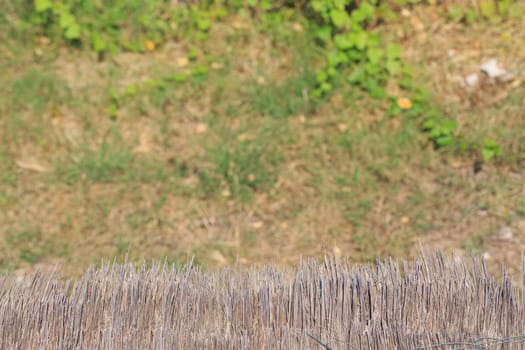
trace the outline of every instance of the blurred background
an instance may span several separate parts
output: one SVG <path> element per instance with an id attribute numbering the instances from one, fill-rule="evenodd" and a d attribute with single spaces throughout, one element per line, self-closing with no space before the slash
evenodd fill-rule
<path id="1" fill-rule="evenodd" d="M 521 253 L 525 244 L 525 0 L 422 1 L 418 0 L 216 1 L 161 1 L 3 0 L 0 28 L 0 270 L 22 272 L 56 264 L 71 277 L 102 260 L 162 260 L 179 265 L 194 256 L 194 263 L 211 269 L 237 264 L 261 264 L 296 265 L 302 257 L 323 258 L 327 253 L 357 262 L 369 262 L 381 257 L 411 258 L 422 249 L 440 249 L 458 256 L 483 255 L 497 272 L 504 261 L 512 274 L 521 270 Z"/>

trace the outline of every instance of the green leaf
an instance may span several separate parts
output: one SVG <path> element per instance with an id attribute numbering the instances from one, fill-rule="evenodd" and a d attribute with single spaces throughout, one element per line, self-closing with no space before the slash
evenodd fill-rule
<path id="1" fill-rule="evenodd" d="M 320 84 L 327 81 L 328 76 L 327 75 L 323 70 L 316 75 L 316 80 L 318 84 Z"/>
<path id="2" fill-rule="evenodd" d="M 197 49 L 193 48 L 188 51 L 187 56 L 190 61 L 193 61 L 197 59 L 199 53 Z"/>
<path id="3" fill-rule="evenodd" d="M 482 151 L 482 156 L 484 161 L 487 162 L 491 160 L 494 156 L 495 155 L 493 150 L 491 149 L 483 148 Z"/>
<path id="4" fill-rule="evenodd" d="M 366 81 L 367 75 L 365 69 L 361 68 L 363 67 L 358 67 L 353 71 L 349 78 L 349 82 L 352 84 L 357 85 L 361 85 L 362 83 Z"/>
<path id="5" fill-rule="evenodd" d="M 387 116 L 392 117 L 399 115 L 402 111 L 400 107 L 395 103 L 396 102 L 392 103 L 386 112 Z"/>
<path id="6" fill-rule="evenodd" d="M 456 21 L 462 18 L 463 16 L 463 10 L 460 6 L 454 5 L 453 5 L 449 7 L 447 13 L 448 19 L 451 21 Z"/>
<path id="7" fill-rule="evenodd" d="M 353 46 L 353 42 L 348 34 L 344 33 L 345 34 L 339 34 L 334 37 L 334 43 L 336 47 L 340 50 L 345 50 L 349 49 Z"/>
<path id="8" fill-rule="evenodd" d="M 404 78 L 400 80 L 398 85 L 399 85 L 400 88 L 405 90 L 409 90 L 412 88 L 413 84 L 412 79 L 408 78 Z"/>
<path id="9" fill-rule="evenodd" d="M 368 47 L 377 47 L 381 46 L 381 35 L 378 33 L 368 33 Z"/>
<path id="10" fill-rule="evenodd" d="M 401 57 L 402 51 L 401 46 L 396 44 L 390 43 L 387 46 L 386 50 L 386 54 L 387 58 L 392 59 L 398 59 Z"/>
<path id="11" fill-rule="evenodd" d="M 321 91 L 325 93 L 329 92 L 332 88 L 332 85 L 326 82 L 325 82 L 320 85 L 320 87 Z"/>
<path id="12" fill-rule="evenodd" d="M 183 82 L 187 80 L 187 75 L 184 73 L 179 73 L 177 74 L 173 77 L 173 80 L 176 82 Z"/>
<path id="13" fill-rule="evenodd" d="M 380 99 L 384 98 L 386 96 L 386 92 L 384 88 L 374 80 L 368 80 L 366 83 L 366 89 L 373 98 Z"/>
<path id="14" fill-rule="evenodd" d="M 102 52 L 105 50 L 106 46 L 106 45 L 102 37 L 98 32 L 94 31 L 92 33 L 91 40 L 93 48 L 96 52 Z"/>
<path id="15" fill-rule="evenodd" d="M 118 111 L 118 106 L 116 104 L 112 103 L 108 108 L 108 112 L 111 117 L 115 117 L 117 115 Z"/>
<path id="16" fill-rule="evenodd" d="M 478 16 L 477 12 L 472 8 L 469 6 L 466 10 L 465 17 L 465 21 L 468 23 L 466 24 L 471 24 L 475 21 Z"/>
<path id="17" fill-rule="evenodd" d="M 206 32 L 201 31 L 197 31 L 195 34 L 195 39 L 202 42 L 207 40 L 208 38 L 208 36 Z"/>
<path id="18" fill-rule="evenodd" d="M 80 39 L 80 26 L 76 23 L 75 23 L 68 27 L 64 35 L 67 39 L 72 40 Z"/>
<path id="19" fill-rule="evenodd" d="M 337 10 L 335 9 L 330 12 L 330 17 L 335 27 L 341 29 L 341 28 L 345 28 L 349 23 L 350 22 L 350 18 L 344 9 L 342 10 Z"/>
<path id="20" fill-rule="evenodd" d="M 339 50 L 331 50 L 326 53 L 326 58 L 328 65 L 332 67 L 336 67 L 341 63 L 339 59 Z"/>
<path id="21" fill-rule="evenodd" d="M 190 70 L 191 75 L 196 76 L 200 76 L 205 75 L 208 73 L 209 69 L 207 66 L 201 65 L 196 67 L 195 67 Z"/>
<path id="22" fill-rule="evenodd" d="M 496 142 L 491 139 L 486 138 L 482 151 L 483 155 L 483 158 L 487 161 L 496 156 L 500 156 L 502 155 L 502 151 L 500 147 Z"/>
<path id="23" fill-rule="evenodd" d="M 265 10 L 269 10 L 271 8 L 271 4 L 269 0 L 262 0 L 259 6 L 260 6 L 261 9 Z"/>
<path id="24" fill-rule="evenodd" d="M 396 60 L 387 60 L 386 65 L 387 70 L 390 75 L 397 75 L 400 70 L 400 66 L 401 66 L 400 62 Z"/>
<path id="25" fill-rule="evenodd" d="M 497 146 L 496 142 L 491 139 L 487 138 L 485 141 L 484 147 L 487 148 L 492 148 L 497 147 Z"/>
<path id="26" fill-rule="evenodd" d="M 326 58 L 327 58 L 328 65 L 332 67 L 336 67 L 340 65 L 341 64 L 349 62 L 348 58 L 344 52 L 337 50 L 330 50 L 332 51 L 328 51 Z"/>
<path id="27" fill-rule="evenodd" d="M 336 8 L 341 10 L 344 9 L 347 4 L 351 2 L 348 0 L 331 0 L 331 1 L 333 4 L 332 6 Z M 325 2 L 331 2 L 329 1 L 327 1 L 325 0 Z"/>
<path id="28" fill-rule="evenodd" d="M 125 94 L 129 96 L 134 96 L 138 94 L 139 88 L 138 84 L 134 83 L 130 85 L 126 88 Z"/>
<path id="29" fill-rule="evenodd" d="M 120 98 L 120 95 L 116 89 L 112 88 L 111 88 L 110 92 L 111 100 L 115 102 L 115 103 L 119 103 L 118 102 Z"/>
<path id="30" fill-rule="evenodd" d="M 361 3 L 359 10 L 363 12 L 366 16 L 368 18 L 372 18 L 374 14 L 375 10 L 375 8 L 367 2 L 362 2 L 364 3 Z"/>
<path id="31" fill-rule="evenodd" d="M 444 132 L 449 133 L 451 134 L 456 128 L 457 127 L 457 123 L 455 121 L 447 119 L 443 122 L 442 127 Z"/>
<path id="32" fill-rule="evenodd" d="M 352 49 L 346 51 L 346 56 L 351 60 L 357 62 L 361 61 L 364 55 L 364 53 L 356 48 L 352 48 Z"/>
<path id="33" fill-rule="evenodd" d="M 380 48 L 369 48 L 367 52 L 367 56 L 368 60 L 372 63 L 380 63 L 384 56 L 384 50 Z"/>
<path id="34" fill-rule="evenodd" d="M 368 36 L 366 32 L 362 31 L 363 32 L 353 33 L 349 35 L 354 44 L 356 48 L 360 50 L 364 50 L 366 48 L 368 40 Z"/>
<path id="35" fill-rule="evenodd" d="M 366 64 L 366 70 L 370 75 L 375 76 L 379 74 L 383 71 L 383 66 L 381 65 L 382 64 L 369 62 L 369 63 Z"/>
<path id="36" fill-rule="evenodd" d="M 361 9 L 357 9 L 353 11 L 351 15 L 352 22 L 361 25 L 366 19 L 366 14 L 362 11 L 359 10 Z"/>
<path id="37" fill-rule="evenodd" d="M 62 29 L 66 29 L 70 27 L 76 23 L 76 21 L 72 14 L 70 13 L 66 10 L 65 10 L 61 12 L 59 16 L 59 24 Z"/>
<path id="38" fill-rule="evenodd" d="M 52 4 L 50 0 L 35 0 L 35 10 L 38 12 L 43 12 L 51 8 L 52 8 Z"/>
<path id="39" fill-rule="evenodd" d="M 320 98 L 323 94 L 322 90 L 319 88 L 315 89 L 312 93 L 312 97 L 315 98 Z"/>
<path id="40" fill-rule="evenodd" d="M 326 20 L 328 16 L 328 3 L 324 0 L 313 0 L 311 4 L 312 8 L 315 12 L 319 14 Z"/>
<path id="41" fill-rule="evenodd" d="M 207 32 L 210 30 L 212 24 L 210 20 L 206 19 L 201 19 L 197 22 L 197 26 L 200 31 Z"/>
<path id="42" fill-rule="evenodd" d="M 330 41 L 332 37 L 332 27 L 328 25 L 326 25 L 317 30 L 316 35 L 317 38 L 326 43 Z"/>
<path id="43" fill-rule="evenodd" d="M 437 137 L 435 141 L 438 146 L 441 147 L 447 146 L 451 144 L 453 139 L 451 135 L 444 135 L 444 136 Z"/>
<path id="44" fill-rule="evenodd" d="M 359 8 L 353 11 L 352 14 L 352 20 L 355 22 L 360 24 L 372 18 L 375 10 L 373 6 L 366 2 L 363 2 L 359 7 Z"/>
<path id="45" fill-rule="evenodd" d="M 216 8 L 214 14 L 217 19 L 221 19 L 227 16 L 228 15 L 228 11 L 224 8 L 222 7 L 218 7 L 220 8 Z"/>
<path id="46" fill-rule="evenodd" d="M 435 126 L 435 122 L 433 120 L 429 119 L 430 120 L 426 120 L 423 125 L 422 128 L 424 131 L 428 131 L 433 130 Z"/>
<path id="47" fill-rule="evenodd" d="M 494 19 L 498 17 L 498 15 L 496 5 L 494 0 L 480 0 L 479 3 L 479 8 L 481 13 L 485 18 L 493 20 Z"/>

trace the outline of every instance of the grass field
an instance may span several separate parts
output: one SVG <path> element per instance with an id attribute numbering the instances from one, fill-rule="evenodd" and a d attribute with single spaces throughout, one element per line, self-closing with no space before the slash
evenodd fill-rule
<path id="1" fill-rule="evenodd" d="M 496 24 L 482 21 L 469 25 L 448 20 L 433 7 L 418 6 L 378 28 L 388 40 L 399 42 L 404 50 L 403 58 L 413 69 L 415 83 L 426 90 L 434 107 L 456 122 L 462 142 L 437 150 L 410 113 L 388 117 L 386 101 L 375 99 L 346 81 L 351 71 L 343 71 L 334 79 L 335 91 L 320 99 L 312 99 L 317 72 L 324 63 L 323 51 L 315 39 L 313 27 L 297 12 L 276 25 L 270 16 L 260 19 L 233 14 L 212 25 L 208 39 L 197 43 L 183 37 L 142 53 L 120 53 L 101 61 L 89 50 L 67 47 L 40 38 L 29 45 L 5 29 L 0 46 L 0 267 L 4 270 L 25 270 L 59 262 L 71 275 L 102 259 L 164 259 L 177 263 L 195 255 L 196 262 L 210 267 L 271 262 L 294 264 L 303 256 L 321 257 L 328 252 L 356 261 L 368 261 L 380 255 L 412 256 L 420 245 L 463 254 L 471 252 L 511 264 L 511 271 L 519 271 L 520 252 L 525 246 L 525 94 L 524 77 L 525 61 L 523 17 L 511 18 Z M 509 81 L 492 83 L 482 73 L 478 86 L 465 87 L 462 79 L 492 57 L 515 76 Z M 501 155 L 481 164 L 481 151 L 469 146 L 490 138 L 501 148 Z"/>

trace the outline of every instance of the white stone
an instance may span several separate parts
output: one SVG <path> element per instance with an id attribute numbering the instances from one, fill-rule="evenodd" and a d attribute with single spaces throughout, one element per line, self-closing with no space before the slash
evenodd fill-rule
<path id="1" fill-rule="evenodd" d="M 473 73 L 474 74 L 469 74 L 469 75 L 465 77 L 465 83 L 469 86 L 471 87 L 476 85 L 478 83 L 479 79 L 477 74 Z"/>
<path id="2" fill-rule="evenodd" d="M 498 67 L 498 64 L 496 59 L 490 59 L 481 65 L 480 70 L 485 73 L 491 78 L 496 78 L 502 76 L 506 74 L 505 70 Z"/>

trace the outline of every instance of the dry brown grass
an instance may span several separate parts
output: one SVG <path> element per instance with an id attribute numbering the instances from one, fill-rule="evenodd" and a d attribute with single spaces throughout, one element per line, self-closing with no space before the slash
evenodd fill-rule
<path id="1" fill-rule="evenodd" d="M 354 266 L 328 257 L 322 264 L 312 260 L 302 262 L 297 269 L 280 270 L 275 267 L 243 270 L 237 268 L 214 271 L 203 271 L 191 265 L 179 269 L 156 263 L 151 267 L 128 264 L 92 267 L 77 281 L 63 281 L 54 273 L 40 273 L 18 279 L 8 276 L 0 280 L 0 349 L 188 349 L 204 348 L 223 349 L 294 349 L 317 348 L 312 336 L 334 349 L 421 349 L 426 346 L 448 343 L 440 349 L 458 349 L 457 342 L 473 342 L 482 337 L 507 338 L 524 333 L 525 315 L 522 290 L 514 285 L 504 272 L 501 284 L 488 274 L 484 261 L 446 258 L 438 253 L 399 264 L 390 259 L 373 266 Z M 507 349 L 522 349 L 524 338 L 507 339 Z"/>

